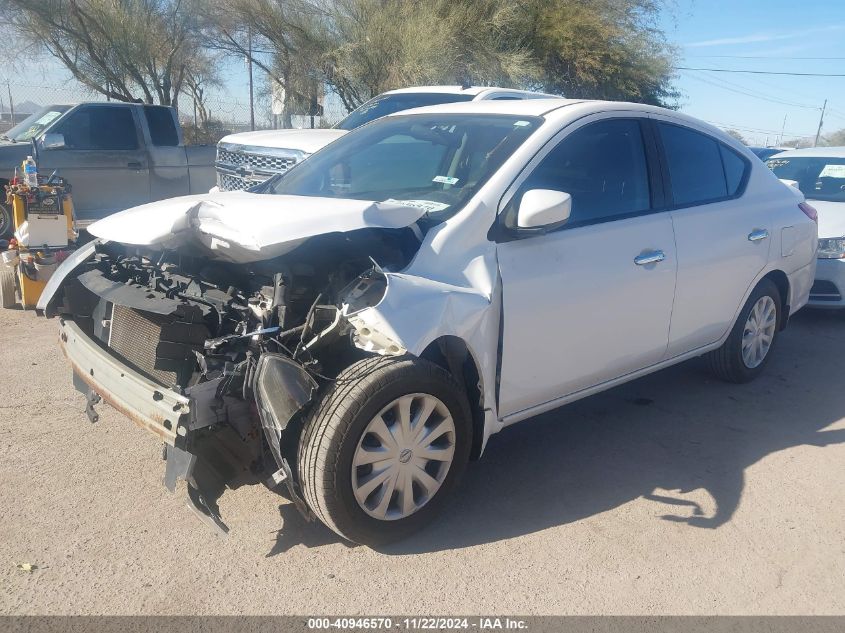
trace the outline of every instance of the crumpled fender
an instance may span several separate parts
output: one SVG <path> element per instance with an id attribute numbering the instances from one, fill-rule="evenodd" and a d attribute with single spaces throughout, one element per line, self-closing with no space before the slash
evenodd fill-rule
<path id="1" fill-rule="evenodd" d="M 355 330 L 354 339 L 356 346 L 369 352 L 385 355 L 400 355 L 406 353 L 418 356 L 434 341 L 445 336 L 454 336 L 464 341 L 479 370 L 485 415 L 483 446 L 490 435 L 500 430 L 502 426 L 497 420 L 495 391 L 501 296 L 494 250 L 492 249 L 471 262 L 466 272 L 467 286 L 407 273 L 383 273 L 387 281 L 387 287 L 380 302 L 376 305 L 348 315 L 347 319 Z"/>

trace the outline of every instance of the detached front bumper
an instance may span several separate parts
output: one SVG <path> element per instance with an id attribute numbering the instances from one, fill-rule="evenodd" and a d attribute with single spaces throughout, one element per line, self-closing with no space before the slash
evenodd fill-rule
<path id="1" fill-rule="evenodd" d="M 107 403 L 128 417 L 139 426 L 157 435 L 167 444 L 176 445 L 179 434 L 184 437 L 188 431 L 184 423 L 189 419 L 191 410 L 189 398 L 159 385 L 109 354 L 92 339 L 72 320 L 60 319 L 60 338 L 62 351 L 73 368 L 76 384 L 82 382 Z"/>
<path id="2" fill-rule="evenodd" d="M 220 389 L 222 378 L 197 384 L 181 393 L 164 387 L 109 353 L 71 319 L 61 318 L 60 323 L 60 339 L 62 351 L 72 366 L 75 386 L 86 396 L 88 418 L 95 423 L 98 417 L 93 407 L 101 399 L 164 442 L 166 465 L 164 483 L 174 493 L 178 479 L 186 480 L 189 506 L 210 526 L 223 533 L 229 531 L 220 516 L 216 501 L 225 489 L 262 482 L 273 488 L 284 482 L 294 503 L 308 519 L 311 515 L 293 478 L 289 465 L 281 453 L 280 440 L 290 418 L 310 400 L 317 385 L 301 367 L 279 355 L 267 354 L 260 359 L 255 379 L 259 396 L 257 405 L 261 422 L 252 415 L 250 405 L 242 400 L 225 395 Z M 264 441 L 270 450 L 272 466 L 265 460 Z"/>

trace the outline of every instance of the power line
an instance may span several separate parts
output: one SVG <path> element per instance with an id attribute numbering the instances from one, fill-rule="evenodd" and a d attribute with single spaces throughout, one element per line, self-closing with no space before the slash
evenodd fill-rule
<path id="1" fill-rule="evenodd" d="M 845 57 L 826 57 L 776 56 L 754 56 L 732 55 L 696 55 L 690 56 L 684 56 L 689 59 L 696 58 L 717 58 L 740 59 L 761 59 L 784 60 L 830 60 L 832 61 L 845 60 Z"/>
<path id="2" fill-rule="evenodd" d="M 750 74 L 773 75 L 796 76 L 825 77 L 845 77 L 845 73 L 803 73 L 775 71 L 769 71 L 742 69 L 699 68 L 680 66 L 672 67 L 677 70 L 698 71 L 729 73 L 741 73 Z"/>
<path id="3" fill-rule="evenodd" d="M 760 133 L 781 134 L 781 130 L 766 129 L 758 128 L 751 128 L 727 123 L 711 121 L 705 119 L 705 121 L 720 128 L 733 129 L 742 131 Z M 813 134 L 801 134 L 789 131 L 784 131 L 783 134 L 787 136 L 802 138 L 806 137 L 809 138 L 813 136 Z"/>
<path id="4" fill-rule="evenodd" d="M 739 94 L 782 105 L 815 110 L 819 110 L 819 107 L 796 103 L 776 98 L 777 97 L 766 96 L 761 93 L 756 93 L 738 88 L 733 88 L 726 85 L 722 85 L 706 78 L 695 75 L 690 75 L 690 77 L 718 88 Z"/>

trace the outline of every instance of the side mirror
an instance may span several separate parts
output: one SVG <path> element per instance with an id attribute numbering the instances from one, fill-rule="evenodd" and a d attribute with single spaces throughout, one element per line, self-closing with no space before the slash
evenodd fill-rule
<path id="1" fill-rule="evenodd" d="M 63 134 L 48 132 L 43 136 L 42 147 L 45 149 L 60 149 L 65 148 L 65 140 Z"/>
<path id="2" fill-rule="evenodd" d="M 561 225 L 570 218 L 572 202 L 571 195 L 565 192 L 543 189 L 533 189 L 524 193 L 517 214 L 517 228 L 524 229 L 531 229 Z"/>

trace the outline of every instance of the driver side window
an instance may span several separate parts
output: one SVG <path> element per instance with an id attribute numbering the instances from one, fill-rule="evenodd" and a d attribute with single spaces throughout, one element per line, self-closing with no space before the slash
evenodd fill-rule
<path id="1" fill-rule="evenodd" d="M 535 168 L 510 202 L 506 211 L 505 222 L 510 229 L 516 227 L 516 211 L 525 192 L 534 189 L 547 189 L 569 193 L 572 198 L 572 212 L 564 228 L 583 226 L 639 214 L 651 208 L 648 168 L 640 123 L 633 119 L 609 119 L 586 125 L 565 137 Z"/>

